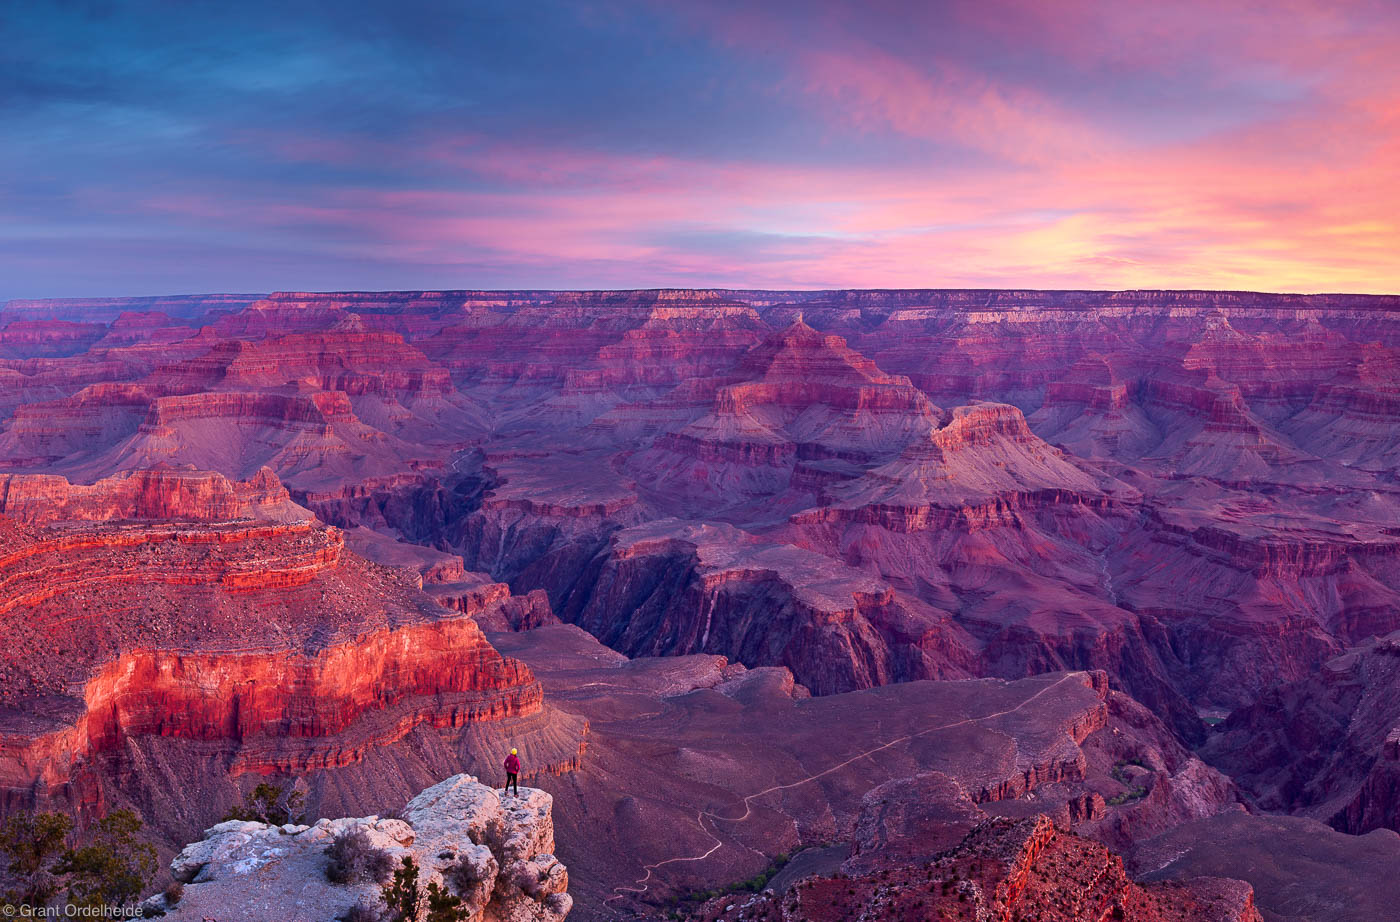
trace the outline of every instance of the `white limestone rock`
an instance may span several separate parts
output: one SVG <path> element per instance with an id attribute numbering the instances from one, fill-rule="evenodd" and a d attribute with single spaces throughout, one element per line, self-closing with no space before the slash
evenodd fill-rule
<path id="1" fill-rule="evenodd" d="M 572 907 L 566 867 L 553 855 L 552 796 L 538 789 L 520 788 L 520 797 L 504 797 L 469 775 L 457 775 L 421 792 L 402 810 L 402 819 L 371 817 L 320 820 L 312 826 L 273 826 L 252 822 L 227 822 L 207 829 L 205 839 L 188 846 L 170 862 L 173 876 L 187 884 L 178 905 L 167 911 L 170 920 L 238 919 L 244 922 L 322 922 L 339 917 L 358 903 L 381 908 L 379 884 L 336 885 L 327 881 L 325 849 L 340 832 L 363 828 L 371 843 L 391 855 L 395 868 L 406 854 L 418 864 L 421 888 L 435 881 L 464 899 L 471 922 L 562 922 Z M 448 873 L 461 863 L 470 870 L 464 874 Z"/>

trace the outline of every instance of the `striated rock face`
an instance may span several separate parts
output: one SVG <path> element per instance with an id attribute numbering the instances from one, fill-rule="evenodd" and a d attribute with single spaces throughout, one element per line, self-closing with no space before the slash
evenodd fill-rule
<path id="1" fill-rule="evenodd" d="M 1020 680 L 918 681 L 813 698 L 781 668 L 748 669 L 710 655 L 625 659 L 572 625 L 490 636 L 503 653 L 526 660 L 556 707 L 589 719 L 589 754 L 567 779 L 537 782 L 555 793 L 560 851 L 570 858 L 580 918 L 613 919 L 632 910 L 646 913 L 684 892 L 722 887 L 756 876 L 778 853 L 796 853 L 818 842 L 860 843 L 835 859 L 854 875 L 889 866 L 880 853 L 921 864 L 993 815 L 1021 819 L 1043 813 L 1082 832 L 1144 836 L 1233 807 L 1234 787 L 1181 748 L 1158 719 L 1108 687 L 1103 673 L 1061 673 Z"/>
<path id="2" fill-rule="evenodd" d="M 966 677 L 977 672 L 970 640 L 946 614 L 912 596 L 897 592 L 887 583 L 817 553 L 759 537 L 732 526 L 693 525 L 669 519 L 619 530 L 610 536 L 605 552 L 594 559 L 579 590 L 560 592 L 559 613 L 619 650 L 635 656 L 712 652 L 753 666 L 784 665 L 800 683 L 820 694 L 923 678 Z"/>
<path id="3" fill-rule="evenodd" d="M 302 489 L 332 489 L 368 476 L 392 474 L 421 464 L 442 464 L 443 445 L 479 431 L 483 421 L 474 403 L 454 390 L 448 371 L 429 361 L 395 332 L 370 330 L 356 314 L 336 310 L 302 333 L 258 325 L 257 335 L 222 322 L 173 340 L 159 326 L 135 324 L 125 313 L 92 351 L 123 358 L 123 367 L 107 376 L 127 382 L 118 388 L 98 371 L 87 387 L 63 389 L 52 399 L 25 400 L 0 438 L 0 449 L 14 468 L 60 470 L 89 480 L 122 470 L 168 463 L 188 464 L 246 478 L 263 465 Z M 142 348 L 164 344 L 164 362 L 153 361 Z M 302 330 L 307 317 L 299 313 L 289 329 Z"/>
<path id="4" fill-rule="evenodd" d="M 527 668 L 496 653 L 470 615 L 446 610 L 420 591 L 418 574 L 372 564 L 346 550 L 342 534 L 295 505 L 270 471 L 244 483 L 201 472 L 150 470 L 75 487 L 58 477 L 10 475 L 0 481 L 0 593 L 4 640 L 0 664 L 0 785 L 6 804 L 98 811 L 113 803 L 162 804 L 154 825 L 172 838 L 240 795 L 234 779 L 256 775 L 305 776 L 366 766 L 404 738 L 432 730 L 449 749 L 484 724 L 543 721 L 540 687 Z M 341 797 L 361 783 L 347 779 Z M 453 764 L 447 756 L 433 756 L 433 764 Z"/>
<path id="5" fill-rule="evenodd" d="M 13 305 L 0 314 L 0 413 L 0 468 L 91 482 L 121 471 L 187 463 L 245 480 L 267 465 L 322 519 L 346 528 L 367 527 L 441 550 L 522 597 L 543 589 L 553 610 L 632 653 L 716 652 L 753 665 L 786 664 L 820 693 L 911 678 L 966 674 L 1021 676 L 1049 669 L 1102 669 L 1189 739 L 1201 738 L 1196 711 L 1240 707 L 1276 679 L 1301 680 L 1349 644 L 1400 628 L 1400 540 L 1391 532 L 1400 504 L 1387 473 L 1395 465 L 1400 323 L 1393 298 L 1212 292 L 862 291 L 795 292 L 656 290 L 623 292 L 465 291 L 314 294 Z M 702 534 L 726 528 L 765 561 L 710 567 Z M 843 585 L 816 607 L 784 587 L 820 568 Z M 637 553 L 629 528 L 673 531 L 678 554 Z M 773 606 L 782 622 L 766 641 L 759 628 Z M 540 623 L 539 608 L 500 623 Z"/>
<path id="6" fill-rule="evenodd" d="M 674 432 L 658 438 L 651 450 L 638 453 L 628 468 L 643 483 L 655 489 L 687 493 L 726 504 L 788 489 L 798 461 L 865 461 L 885 455 L 936 425 L 938 409 L 905 378 L 888 376 L 836 336 L 825 336 L 799 321 L 745 352 L 725 383 L 722 377 L 708 412 Z"/>
<path id="7" fill-rule="evenodd" d="M 270 826 L 254 822 L 224 822 L 206 830 L 204 839 L 185 847 L 169 864 L 174 879 L 187 883 L 177 906 L 167 907 L 164 897 L 155 897 L 149 905 L 172 919 L 236 918 L 248 922 L 319 922 L 339 916 L 358 904 L 380 907 L 380 887 L 371 881 L 338 886 L 326 880 L 326 848 L 338 835 L 362 830 L 373 846 L 388 852 L 397 868 L 403 857 L 411 857 L 418 866 L 420 887 L 434 882 L 462 898 L 469 922 L 562 922 L 572 909 L 567 868 L 554 856 L 553 799 L 544 791 L 523 787 L 519 796 L 502 797 L 470 775 L 460 774 L 428 788 L 409 801 L 397 818 L 370 817 L 319 820 L 313 825 Z M 469 866 L 473 882 L 461 888 L 459 876 L 446 873 L 458 865 Z"/>
<path id="8" fill-rule="evenodd" d="M 1129 919 L 1149 922 L 1263 922 L 1249 885 L 1237 880 L 1204 878 L 1169 884 L 1138 885 L 1124 871 L 1122 859 L 1097 843 L 1060 830 L 1044 815 L 1022 820 L 993 819 L 975 827 L 963 840 L 922 865 L 890 863 L 876 872 L 835 877 L 815 876 L 799 881 L 784 895 L 768 892 L 751 898 L 722 897 L 709 901 L 698 914 L 702 920 L 813 920 L 817 922 L 855 918 L 905 919 L 926 918 L 1006 922 L 1029 917 L 1054 922 L 1108 919 Z"/>
<path id="9" fill-rule="evenodd" d="M 259 519 L 291 523 L 309 521 L 313 516 L 291 502 L 290 495 L 270 470 L 264 468 L 247 481 L 233 481 L 213 472 L 177 470 L 146 470 L 119 474 L 89 486 L 73 484 L 57 475 L 0 475 L 0 513 L 18 522 L 35 525 L 65 522 L 107 522 L 129 520 L 181 520 L 216 523 L 242 519 Z"/>
<path id="10" fill-rule="evenodd" d="M 1253 886 L 1260 913 L 1271 922 L 1343 922 L 1391 918 L 1400 895 L 1400 837 L 1386 829 L 1358 836 L 1344 834 L 1305 817 L 1263 816 L 1231 811 L 1191 822 L 1138 844 L 1131 854 L 1129 866 L 1143 880 L 1187 880 L 1201 874 L 1242 879 Z"/>
<path id="11" fill-rule="evenodd" d="M 0 311 L 0 471 L 0 597 L 9 651 L 0 661 L 9 807 L 39 803 L 115 804 L 131 790 L 139 807 L 179 818 L 167 841 L 237 797 L 257 773 L 304 772 L 315 808 L 337 815 L 380 811 L 443 775 L 494 768 L 506 737 L 520 742 L 532 772 L 590 771 L 584 749 L 606 764 L 575 792 L 579 848 L 663 861 L 611 831 L 664 820 L 697 855 L 722 842 L 709 859 L 660 865 L 642 888 L 717 886 L 814 829 L 842 842 L 865 794 L 888 783 L 942 772 L 980 812 L 1022 820 L 1039 811 L 1118 850 L 1236 802 L 1234 784 L 1183 748 L 1208 739 L 1199 713 L 1241 712 L 1205 751 L 1242 779 L 1256 801 L 1358 830 L 1395 823 L 1388 675 L 1376 652 L 1324 670 L 1348 649 L 1400 629 L 1400 496 L 1392 477 L 1400 452 L 1400 299 L 1217 291 L 350 291 L 10 305 Z M 867 748 L 918 733 L 933 705 L 976 717 L 958 702 L 908 703 L 920 688 L 1049 675 L 1090 675 L 1092 722 L 1028 705 L 1036 720 L 964 741 L 993 753 L 978 768 L 917 736 L 831 772 L 831 784 L 785 789 L 833 748 L 828 725 L 764 723 L 760 706 L 878 735 Z M 555 617 L 602 639 L 556 683 L 559 707 L 533 702 L 532 681 L 477 637 L 487 626 L 508 646 L 560 634 Z M 684 734 L 705 725 L 720 739 L 743 719 L 787 739 L 758 787 L 744 759 Z M 611 790 L 638 762 L 667 765 L 645 779 L 682 807 Z M 774 784 L 782 790 L 743 801 L 753 827 L 722 808 Z M 203 802 L 180 800 L 167 779 L 191 779 Z M 635 671 L 644 689 L 615 687 Z"/>
<path id="12" fill-rule="evenodd" d="M 1236 777 L 1262 808 L 1311 816 L 1347 833 L 1360 834 L 1379 828 L 1400 830 L 1400 702 L 1394 691 L 1400 684 L 1400 632 L 1367 642 L 1327 662 L 1315 677 L 1270 688 L 1254 704 L 1236 711 L 1211 737 L 1203 752 L 1211 762 Z"/>

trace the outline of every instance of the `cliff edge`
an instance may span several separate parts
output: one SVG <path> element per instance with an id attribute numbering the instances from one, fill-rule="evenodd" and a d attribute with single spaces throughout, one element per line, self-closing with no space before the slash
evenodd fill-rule
<path id="1" fill-rule="evenodd" d="M 363 830 L 373 845 L 391 854 L 395 865 L 410 855 L 420 869 L 420 885 L 437 882 L 463 898 L 470 922 L 562 922 L 572 909 L 567 870 L 554 855 L 553 797 L 540 789 L 522 788 L 519 796 L 503 797 L 471 775 L 459 774 L 422 791 L 401 810 L 401 818 L 364 817 L 320 820 L 310 826 L 230 821 L 209 828 L 204 839 L 189 845 L 170 862 L 172 876 L 186 883 L 177 906 L 166 908 L 164 895 L 147 902 L 152 911 L 165 910 L 171 920 L 237 919 L 246 922 L 323 922 L 340 917 L 358 904 L 379 906 L 380 885 L 370 882 L 341 885 L 328 882 L 326 849 L 339 833 Z M 458 888 L 464 876 L 447 873 L 458 864 L 470 866 L 475 883 Z"/>

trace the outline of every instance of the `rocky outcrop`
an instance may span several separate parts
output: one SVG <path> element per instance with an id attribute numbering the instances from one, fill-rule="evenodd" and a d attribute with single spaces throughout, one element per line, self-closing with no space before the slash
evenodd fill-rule
<path id="1" fill-rule="evenodd" d="M 877 872 L 805 878 L 783 895 L 767 892 L 755 897 L 721 896 L 703 906 L 697 916 L 706 922 L 743 919 L 770 922 L 808 920 L 933 918 L 1001 922 L 1032 918 L 1053 922 L 1126 918 L 1146 922 L 1262 922 L 1249 885 L 1237 880 L 1208 878 L 1170 884 L 1138 885 L 1127 875 L 1121 859 L 1100 844 L 1057 829 L 1048 817 L 1042 815 L 1022 820 L 993 819 L 976 826 L 965 838 L 930 861 L 913 866 L 893 859 Z"/>
<path id="2" fill-rule="evenodd" d="M 1136 844 L 1129 856 L 1129 867 L 1139 879 L 1149 881 L 1187 881 L 1199 875 L 1236 878 L 1252 885 L 1259 910 L 1269 922 L 1350 922 L 1391 917 L 1400 894 L 1400 837 L 1385 829 L 1358 836 L 1344 834 L 1314 820 L 1298 817 L 1252 815 L 1242 811 L 1227 811 L 1214 816 L 1193 821 Z"/>
<path id="3" fill-rule="evenodd" d="M 715 392 L 709 412 L 679 429 L 658 438 L 651 449 L 635 457 L 628 469 L 641 481 L 657 489 L 693 494 L 703 484 L 703 494 L 727 503 L 786 490 L 798 459 L 864 461 L 888 455 L 935 425 L 939 410 L 905 378 L 887 375 L 838 337 L 822 335 L 799 320 L 748 351 Z"/>
<path id="4" fill-rule="evenodd" d="M 0 483 L 0 605 L 4 618 L 0 785 L 7 805 L 97 810 L 114 798 L 140 806 L 168 796 L 159 787 L 177 776 L 192 794 L 160 815 L 161 832 L 173 836 L 239 794 L 227 781 L 245 775 L 307 776 L 364 764 L 410 735 L 432 730 L 449 742 L 477 733 L 482 724 L 545 721 L 539 686 L 526 667 L 498 655 L 469 615 L 446 610 L 420 591 L 418 574 L 372 564 L 347 551 L 341 534 L 290 502 L 286 491 L 268 471 L 245 483 L 198 471 L 147 471 L 76 487 L 57 477 L 10 475 Z M 200 778 L 214 762 L 218 773 Z"/>
<path id="5" fill-rule="evenodd" d="M 147 470 L 122 473 L 90 485 L 73 484 L 57 475 L 0 475 L 0 513 L 23 523 L 40 525 L 58 522 L 106 522 L 128 520 L 182 520 L 194 522 L 226 522 L 242 519 L 259 519 L 291 523 L 311 520 L 310 513 L 293 503 L 287 490 L 270 470 L 264 468 L 247 481 L 234 481 L 214 472 L 179 470 Z"/>
<path id="6" fill-rule="evenodd" d="M 779 668 L 745 669 L 714 655 L 625 659 L 571 625 L 519 633 L 490 635 L 501 651 L 526 661 L 544 685 L 548 701 L 590 720 L 588 756 L 563 784 L 549 785 L 561 806 L 559 838 L 576 873 L 580 911 L 586 919 L 613 919 L 630 907 L 658 906 L 669 896 L 744 881 L 763 871 L 772 857 L 818 842 L 857 842 L 847 873 L 864 873 L 878 851 L 921 865 L 992 815 L 1021 819 L 1044 812 L 1086 834 L 1121 828 L 1138 838 L 1231 807 L 1234 789 L 1178 745 L 1162 722 L 1109 688 L 1103 673 L 1065 673 L 1020 680 L 919 681 L 813 697 Z"/>
<path id="7" fill-rule="evenodd" d="M 1253 704 L 1234 713 L 1210 738 L 1202 754 L 1215 765 L 1234 776 L 1264 809 L 1295 813 L 1321 820 L 1346 833 L 1359 834 L 1380 828 L 1400 830 L 1400 703 L 1393 692 L 1400 680 L 1400 632 L 1367 642 L 1328 661 L 1316 675 L 1269 689 Z"/>
<path id="8" fill-rule="evenodd" d="M 893 590 L 889 584 L 815 553 L 758 537 L 731 526 L 696 526 L 670 520 L 619 530 L 574 584 L 558 594 L 556 609 L 562 618 L 583 627 L 614 648 L 631 655 L 715 653 L 750 666 L 782 665 L 790 669 L 800 683 L 821 694 L 924 678 L 967 676 L 975 672 L 975 654 L 948 614 Z"/>
<path id="9" fill-rule="evenodd" d="M 529 731 L 538 765 L 576 766 L 587 726 L 627 714 L 644 723 L 677 702 L 616 694 L 587 717 L 540 709 L 458 726 L 425 702 L 458 693 L 397 675 L 452 674 L 447 654 L 394 653 L 399 632 L 425 650 L 472 643 L 470 620 L 515 639 L 558 614 L 630 654 L 675 656 L 682 676 L 705 676 L 693 714 L 751 695 L 804 712 L 797 688 L 831 699 L 934 680 L 1071 671 L 1107 675 L 1109 723 L 1053 759 L 964 781 L 977 809 L 1011 815 L 1033 789 L 1046 813 L 1117 847 L 1231 801 L 1230 783 L 1167 742 L 1205 738 L 1198 712 L 1248 708 L 1274 683 L 1312 683 L 1323 663 L 1400 625 L 1394 422 L 1400 358 L 1400 311 L 1395 298 L 1184 291 L 651 291 L 620 292 L 492 291 L 345 292 L 11 305 L 0 314 L 0 470 L 68 478 L 5 481 L 6 588 L 15 654 L 2 660 L 18 740 L 79 726 L 89 680 L 118 664 L 168 699 L 245 737 L 200 739 L 200 770 L 223 779 L 234 766 L 336 765 L 309 774 L 313 794 L 338 804 L 415 791 L 428 778 L 496 762 L 504 734 Z M 1356 829 L 1392 823 L 1395 783 L 1386 741 L 1394 726 L 1364 669 L 1315 692 L 1316 707 L 1265 695 L 1280 720 L 1237 718 L 1278 765 L 1239 767 L 1256 798 Z M 131 790 L 155 791 L 160 772 L 195 777 L 191 740 L 159 702 L 126 689 L 132 708 L 103 699 L 103 725 L 146 727 L 134 736 L 100 730 L 102 772 L 63 768 L 73 778 L 123 773 Z M 210 657 L 236 648 L 256 689 L 223 690 L 258 717 L 248 724 L 196 699 L 170 656 L 187 656 L 188 673 L 213 682 Z M 246 496 L 180 470 L 186 464 L 252 482 L 267 465 L 329 529 L 259 486 Z M 368 677 L 362 690 L 334 687 L 313 664 L 333 651 Z M 707 753 L 678 776 L 720 778 L 726 753 Z M 319 701 L 350 721 L 333 732 L 299 712 Z M 313 690 L 310 697 L 261 698 L 273 680 Z M 52 789 L 11 791 L 12 803 L 43 803 Z M 69 792 L 85 804 L 120 791 L 101 786 Z M 288 743 L 270 725 L 312 729 Z M 943 769 L 911 759 L 904 777 Z M 1113 696 L 1130 693 L 1152 720 Z M 617 808 L 650 816 L 641 800 Z"/>
<path id="10" fill-rule="evenodd" d="M 372 846 L 390 855 L 396 868 L 406 856 L 418 866 L 420 888 L 435 883 L 461 898 L 469 922 L 562 922 L 572 908 L 567 869 L 554 854 L 553 797 L 541 790 L 523 787 L 519 796 L 503 796 L 464 773 L 430 787 L 413 798 L 395 818 L 370 817 L 320 820 L 313 825 L 270 826 L 254 822 L 227 821 L 206 830 L 204 839 L 185 847 L 170 863 L 171 874 L 185 885 L 177 905 L 168 907 L 163 896 L 148 902 L 149 908 L 173 920 L 234 916 L 247 922 L 320 922 L 338 917 L 357 905 L 381 908 L 380 887 L 375 881 L 337 885 L 326 880 L 326 849 L 337 836 L 362 831 Z"/>

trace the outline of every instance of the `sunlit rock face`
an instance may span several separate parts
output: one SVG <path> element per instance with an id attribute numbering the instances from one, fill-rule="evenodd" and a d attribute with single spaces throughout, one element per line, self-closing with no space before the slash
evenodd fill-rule
<path id="1" fill-rule="evenodd" d="M 815 875 L 795 884 L 786 895 L 723 896 L 703 905 L 698 916 L 706 922 L 741 919 L 786 922 L 864 918 L 937 918 L 955 920 L 1038 918 L 1050 922 L 1075 922 L 1086 919 L 1124 918 L 1149 922 L 1262 922 L 1250 885 L 1234 879 L 1202 878 L 1143 886 L 1133 882 L 1119 857 L 1099 844 L 1059 829 L 1044 815 L 1022 820 L 994 819 L 973 826 L 948 849 L 916 865 L 891 858 L 865 871 L 832 876 Z"/>
<path id="2" fill-rule="evenodd" d="M 345 772 L 341 797 L 355 801 L 356 773 L 367 776 L 382 753 L 419 733 L 440 736 L 442 753 L 426 760 L 435 765 L 464 764 L 452 741 L 486 724 L 547 720 L 539 685 L 524 665 L 501 657 L 487 642 L 473 616 L 492 615 L 511 603 L 508 590 L 446 609 L 420 590 L 420 574 L 371 563 L 346 549 L 343 534 L 295 504 L 270 470 L 242 482 L 209 472 L 163 470 L 120 474 L 85 487 L 51 475 L 0 476 L 0 610 L 3 614 L 3 758 L 0 780 L 8 804 L 99 811 L 115 803 L 164 804 L 156 824 L 172 836 L 239 795 L 238 780 Z"/>
<path id="3" fill-rule="evenodd" d="M 1060 674 L 1097 676 L 1088 749 L 1060 748 L 1022 773 L 988 769 L 968 792 L 978 810 L 1037 791 L 1053 820 L 1132 858 L 1140 841 L 1209 819 L 1241 798 L 1351 831 L 1398 826 L 1385 661 L 1371 640 L 1400 629 L 1400 437 L 1400 299 L 1375 296 L 1297 296 L 1230 292 L 848 291 L 348 292 L 11 303 L 0 310 L 0 580 L 4 807 L 75 804 L 88 815 L 125 802 L 172 820 L 159 831 L 166 845 L 205 826 L 261 778 L 304 779 L 316 815 L 363 815 L 392 809 L 445 775 L 494 770 L 505 741 L 518 742 L 541 779 L 618 765 L 616 714 L 636 715 L 651 746 L 685 749 L 655 784 L 676 796 L 697 778 L 725 778 L 729 757 L 686 743 L 677 697 L 694 723 L 727 732 L 734 702 L 783 712 L 891 701 L 926 686 Z M 503 647 L 580 628 L 599 641 L 590 658 L 630 657 L 677 695 L 617 687 L 580 660 L 545 693 L 534 670 L 495 651 L 483 628 Z M 851 822 L 870 789 L 943 769 L 925 752 L 902 770 L 797 798 L 810 822 Z M 1038 710 L 1014 744 L 1043 755 L 1061 720 Z M 738 864 L 705 865 L 670 887 L 715 885 Z M 585 916 L 604 918 L 612 889 L 590 885 Z M 1346 744 L 1319 762 L 1296 741 L 1337 738 Z M 586 815 L 610 795 L 600 780 L 570 806 Z M 801 753 L 768 781 L 781 785 L 820 754 Z M 1239 777 L 1246 793 L 1188 751 L 1203 742 L 1211 764 Z M 1225 731 L 1208 731 L 1198 715 L 1234 711 Z M 618 816 L 651 816 L 651 803 L 617 802 Z M 1268 834 L 1230 827 L 1253 850 Z M 1284 905 L 1255 881 L 1260 906 Z M 588 682 L 614 697 L 589 703 Z"/>
<path id="4" fill-rule="evenodd" d="M 1396 628 L 1396 501 L 1387 476 L 1400 452 L 1400 310 L 1382 296 L 1296 296 L 1227 292 L 848 291 L 822 292 L 661 290 L 606 292 L 430 291 L 12 303 L 0 312 L 0 404 L 12 408 L 0 434 L 0 466 L 87 483 L 120 471 L 189 464 L 244 480 L 266 465 L 322 520 L 435 547 L 522 596 L 542 589 L 554 611 L 631 652 L 715 652 L 754 665 L 787 665 L 818 692 L 945 675 L 1022 675 L 1049 668 L 1099 668 L 1193 737 L 1196 711 L 1240 706 L 1277 678 L 1300 679 L 1351 643 Z M 775 605 L 782 622 L 764 644 L 753 629 Z M 823 571 L 821 599 L 790 586 Z"/>

